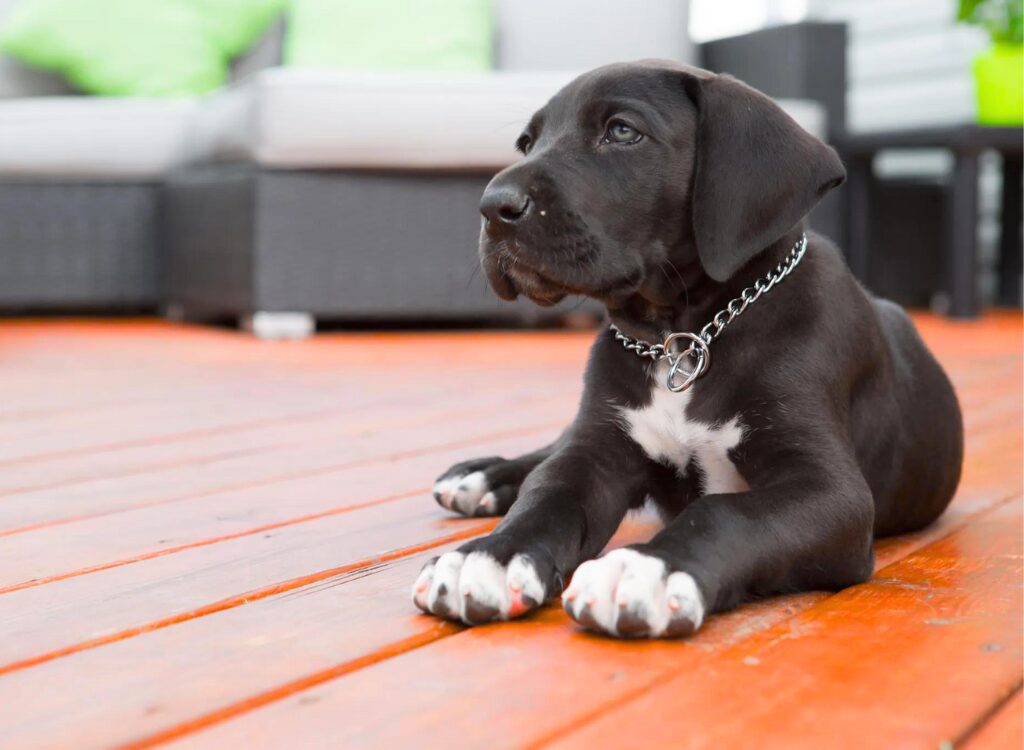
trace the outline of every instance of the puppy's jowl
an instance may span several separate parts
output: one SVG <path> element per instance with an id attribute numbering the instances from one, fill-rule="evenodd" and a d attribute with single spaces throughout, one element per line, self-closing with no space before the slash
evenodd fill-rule
<path id="1" fill-rule="evenodd" d="M 593 344 L 579 414 L 555 443 L 518 459 L 484 458 L 455 466 L 439 478 L 434 495 L 445 508 L 466 515 L 506 515 L 494 532 L 428 563 L 413 586 L 414 603 L 427 612 L 472 624 L 520 616 L 561 594 L 566 611 L 584 627 L 622 638 L 692 634 L 712 614 L 756 596 L 813 589 L 835 590 L 866 580 L 873 570 L 872 538 L 920 529 L 938 517 L 955 493 L 962 459 L 962 418 L 951 386 L 900 307 L 872 297 L 851 276 L 838 249 L 806 228 L 806 215 L 845 175 L 834 151 L 802 129 L 770 100 L 732 78 L 672 63 L 645 62 L 604 67 L 576 79 L 534 115 L 517 144 L 525 157 L 493 178 L 482 199 L 481 261 L 494 291 L 507 300 L 522 294 L 545 306 L 572 294 L 588 295 L 606 305 L 610 322 Z M 667 523 L 652 540 L 598 557 L 627 511 L 651 499 Z"/>

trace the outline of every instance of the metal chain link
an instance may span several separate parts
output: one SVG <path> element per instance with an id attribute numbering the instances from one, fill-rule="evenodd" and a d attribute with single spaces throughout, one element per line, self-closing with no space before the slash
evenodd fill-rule
<path id="1" fill-rule="evenodd" d="M 807 239 L 804 233 L 787 255 L 776 267 L 754 282 L 752 286 L 743 289 L 740 295 L 733 299 L 708 322 L 697 334 L 682 332 L 670 334 L 663 343 L 653 344 L 627 336 L 614 324 L 609 324 L 616 341 L 620 342 L 626 350 L 656 362 L 668 360 L 671 365 L 668 377 L 668 387 L 676 393 L 685 390 L 708 369 L 710 362 L 709 345 L 719 337 L 723 331 L 753 303 L 787 277 L 801 261 L 807 250 Z M 684 338 L 691 341 L 689 346 L 677 354 L 672 351 L 672 341 Z M 681 369 L 681 364 L 692 356 L 696 361 L 693 370 L 687 372 Z M 682 384 L 675 382 L 680 373 L 686 376 Z"/>

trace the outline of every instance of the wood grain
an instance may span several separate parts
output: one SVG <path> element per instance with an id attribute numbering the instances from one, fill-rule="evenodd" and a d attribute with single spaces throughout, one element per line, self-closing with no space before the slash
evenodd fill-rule
<path id="1" fill-rule="evenodd" d="M 940 742 L 983 748 L 1020 747 L 1022 407 L 1021 315 L 1000 313 L 970 324 L 917 315 L 918 326 L 953 378 L 966 415 L 967 452 L 962 485 L 951 509 L 927 531 L 876 543 L 879 574 L 867 584 L 834 595 L 811 593 L 755 603 L 711 620 L 697 636 L 682 642 L 624 644 L 581 633 L 553 606 L 524 621 L 467 630 L 415 614 L 407 599 L 409 582 L 424 559 L 492 527 L 493 520 L 454 520 L 427 497 L 428 483 L 448 463 L 482 453 L 516 453 L 552 438 L 573 412 L 590 332 L 339 333 L 275 347 L 227 331 L 144 322 L 31 321 L 0 324 L 0 591 L 0 740 L 1 747 L 484 747 L 749 747 L 937 747 Z M 615 543 L 650 535 L 650 525 L 629 523 Z"/>
<path id="2" fill-rule="evenodd" d="M 375 564 L 379 555 L 422 545 L 435 546 L 452 537 L 465 538 L 490 530 L 494 521 L 458 519 L 435 504 L 423 487 L 405 497 L 367 505 L 306 522 L 214 540 L 166 555 L 150 557 L 42 585 L 29 587 L 0 596 L 0 629 L 7 637 L 0 639 L 0 673 L 84 647 L 92 647 L 174 623 L 218 607 L 224 601 L 242 603 L 275 593 L 283 585 L 301 585 L 337 574 L 337 569 Z M 522 448 L 527 439 L 485 444 L 494 450 Z"/>
<path id="3" fill-rule="evenodd" d="M 156 471 L 171 469 L 188 470 L 240 456 L 263 456 L 329 441 L 352 441 L 353 437 L 362 437 L 378 426 L 393 435 L 405 427 L 439 420 L 437 415 L 453 416 L 476 407 L 482 409 L 518 397 L 528 402 L 552 396 L 551 382 L 526 378 L 512 385 L 482 387 L 467 396 L 449 386 L 435 383 L 370 397 L 365 393 L 352 397 L 351 403 L 325 408 L 336 397 L 329 385 L 322 385 L 323 401 L 315 411 L 198 433 L 166 436 L 158 440 L 145 440 L 111 449 L 102 444 L 93 445 L 78 453 L 10 464 L 0 471 L 0 497 L 56 488 L 108 478 L 115 483 Z M 250 404 L 249 413 L 260 414 L 262 397 Z M 264 397 L 281 400 L 286 395 L 279 393 Z M 347 389 L 343 381 L 337 384 L 337 390 Z M 33 505 L 27 498 L 23 505 Z"/>
<path id="4" fill-rule="evenodd" d="M 59 734 L 47 728 L 45 741 L 100 745 L 104 742 L 148 743 L 246 710 L 275 697 L 331 679 L 367 665 L 366 656 L 399 653 L 460 631 L 456 625 L 441 626 L 435 619 L 419 616 L 409 603 L 410 582 L 427 559 L 453 546 L 448 545 L 416 554 L 373 561 L 268 596 L 252 597 L 248 604 L 142 633 L 102 648 L 79 651 L 69 658 L 53 660 L 0 681 L 0 705 L 18 700 L 19 695 L 38 696 L 18 713 L 18 721 L 8 727 L 8 740 L 31 746 L 50 715 L 63 716 Z M 90 699 L 103 704 L 116 704 L 121 719 L 116 730 L 81 701 L 74 675 L 90 673 Z M 649 525 L 632 523 L 619 532 L 616 544 L 648 537 L 653 531 Z"/>
<path id="5" fill-rule="evenodd" d="M 344 512 L 384 498 L 393 498 L 417 491 L 426 496 L 431 479 L 456 456 L 465 454 L 467 446 L 525 436 L 533 438 L 516 444 L 535 446 L 556 433 L 561 422 L 540 422 L 541 416 L 524 408 L 504 433 L 461 438 L 437 450 L 412 451 L 400 457 L 385 456 L 375 461 L 343 462 L 283 480 L 236 489 L 175 497 L 176 502 L 156 502 L 118 514 L 119 535 L 104 536 L 111 523 L 106 517 L 87 518 L 73 525 L 39 529 L 34 534 L 8 537 L 0 548 L 0 594 L 180 551 L 247 534 L 259 533 Z M 51 550 L 44 556 L 37 555 L 40 548 Z"/>
<path id="6" fill-rule="evenodd" d="M 649 747 L 729 747 L 746 737 L 757 736 L 760 748 L 936 747 L 957 738 L 982 713 L 1021 683 L 1021 500 L 1016 500 L 930 547 L 888 567 L 870 583 L 843 591 L 777 628 L 763 633 L 722 655 L 700 680 L 677 677 L 552 744 L 557 747 L 587 747 L 605 731 L 645 716 L 656 717 L 644 742 Z M 700 720 L 700 733 L 687 730 Z"/>
<path id="7" fill-rule="evenodd" d="M 535 746 L 585 726 L 587 733 L 576 745 L 582 747 L 636 747 L 637 736 L 622 727 L 642 727 L 644 748 L 660 736 L 649 713 L 603 723 L 602 717 L 626 702 L 672 680 L 682 680 L 698 692 L 725 655 L 763 633 L 793 632 L 789 622 L 816 611 L 830 600 L 825 594 L 807 594 L 757 603 L 711 620 L 697 637 L 683 642 L 620 643 L 578 631 L 556 606 L 531 621 L 468 630 L 339 681 L 324 684 L 198 734 L 186 736 L 174 747 L 275 747 L 289 738 L 301 747 L 353 746 L 379 748 L 408 746 L 427 736 L 435 747 L 508 748 Z M 713 731 L 700 714 L 670 695 L 666 711 L 699 722 L 700 733 L 693 725 L 678 733 L 666 732 L 668 747 L 688 746 L 681 738 Z M 740 702 L 752 699 L 744 681 L 728 683 Z M 387 695 L 386 704 L 375 698 Z"/>
<path id="8" fill-rule="evenodd" d="M 19 493 L 0 505 L 0 537 L 127 511 L 188 500 L 220 496 L 233 491 L 244 491 L 316 477 L 333 477 L 335 482 L 345 482 L 345 472 L 457 447 L 537 426 L 559 426 L 571 412 L 571 396 L 517 392 L 494 397 L 493 402 L 457 406 L 452 403 L 415 410 L 402 415 L 352 416 L 329 431 L 291 426 L 292 438 L 268 447 L 238 441 L 226 454 L 210 455 L 185 463 L 71 485 Z M 515 416 L 502 419 L 497 429 L 489 418 L 515 404 Z"/>
<path id="9" fill-rule="evenodd" d="M 1013 695 L 1002 704 L 996 708 L 995 712 L 970 734 L 961 745 L 966 750 L 1018 750 L 1024 746 L 1024 703 L 1020 686 Z"/>

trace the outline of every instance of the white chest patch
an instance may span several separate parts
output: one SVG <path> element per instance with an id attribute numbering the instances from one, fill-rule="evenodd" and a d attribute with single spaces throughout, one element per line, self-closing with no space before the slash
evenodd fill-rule
<path id="1" fill-rule="evenodd" d="M 661 363 L 655 373 L 651 402 L 641 409 L 622 408 L 621 412 L 628 433 L 652 460 L 674 467 L 680 475 L 685 473 L 692 460 L 699 468 L 703 478 L 703 494 L 736 492 L 748 490 L 748 485 L 729 457 L 729 451 L 738 445 L 743 438 L 744 430 L 737 415 L 726 423 L 715 426 L 688 419 L 686 415 L 687 406 L 699 385 L 681 393 L 672 393 L 665 385 L 666 363 Z"/>

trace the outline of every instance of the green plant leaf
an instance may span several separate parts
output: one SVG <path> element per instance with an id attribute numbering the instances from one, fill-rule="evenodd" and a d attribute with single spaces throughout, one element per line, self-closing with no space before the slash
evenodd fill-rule
<path id="1" fill-rule="evenodd" d="M 974 22 L 974 16 L 978 6 L 985 2 L 985 0 L 959 0 L 959 7 L 957 16 L 957 20 L 963 22 Z"/>

